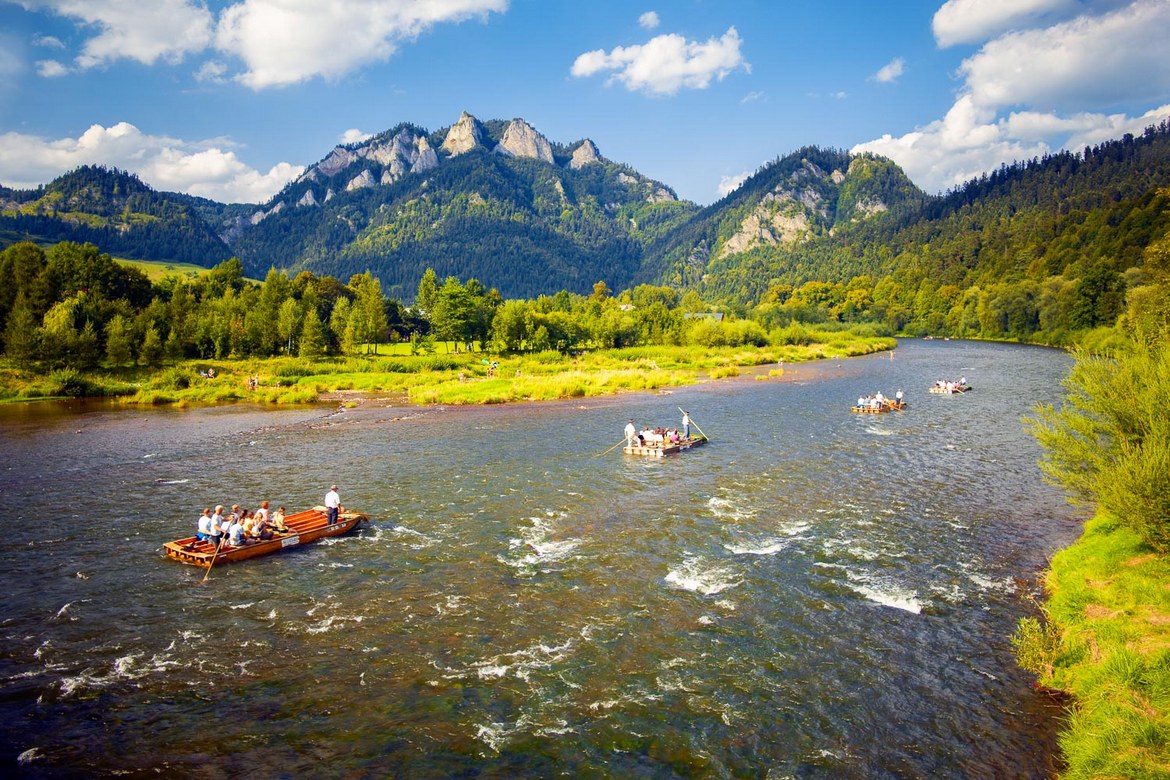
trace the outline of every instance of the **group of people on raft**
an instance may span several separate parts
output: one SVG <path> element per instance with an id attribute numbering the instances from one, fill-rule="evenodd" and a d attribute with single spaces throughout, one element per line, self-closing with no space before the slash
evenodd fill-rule
<path id="1" fill-rule="evenodd" d="M 897 390 L 893 399 L 886 397 L 879 391 L 870 396 L 859 396 L 856 406 L 860 409 L 880 409 L 889 406 L 895 408 L 901 408 L 904 403 L 904 392 L 900 389 Z"/>
<path id="2" fill-rule="evenodd" d="M 629 420 L 624 430 L 627 447 L 631 448 L 636 446 L 649 447 L 661 447 L 686 441 L 690 438 L 690 431 L 691 421 L 688 413 L 684 411 L 682 417 L 682 431 L 681 435 L 678 429 L 666 429 L 661 427 L 651 428 L 645 428 L 639 431 L 635 425 L 633 419 Z"/>
<path id="3" fill-rule="evenodd" d="M 950 380 L 936 380 L 934 387 L 934 391 L 939 392 L 948 393 L 963 392 L 969 388 L 965 376 L 956 381 Z"/>
<path id="4" fill-rule="evenodd" d="M 214 510 L 205 507 L 198 519 L 196 538 L 199 542 L 207 541 L 218 547 L 224 543 L 236 547 L 242 547 L 251 542 L 264 541 L 274 538 L 278 534 L 288 533 L 290 529 L 284 523 L 285 507 L 281 506 L 274 512 L 269 512 L 269 501 L 262 501 L 258 509 L 252 510 L 244 509 L 235 504 L 225 515 L 225 506 L 217 505 Z"/>

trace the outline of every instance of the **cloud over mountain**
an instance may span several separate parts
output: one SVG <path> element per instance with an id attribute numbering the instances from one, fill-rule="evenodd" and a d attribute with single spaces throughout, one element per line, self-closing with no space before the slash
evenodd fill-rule
<path id="1" fill-rule="evenodd" d="M 738 68 L 750 72 L 750 64 L 744 59 L 740 50 L 742 42 L 735 27 L 731 27 L 719 38 L 712 37 L 705 42 L 689 41 L 677 34 L 662 34 L 644 44 L 625 47 L 619 46 L 608 52 L 601 49 L 586 52 L 578 56 L 571 67 L 571 74 L 576 77 L 586 77 L 609 71 L 614 72 L 608 81 L 623 83 L 628 90 L 660 95 L 672 95 L 682 88 L 705 89 L 713 79 L 720 81 Z"/>
<path id="2" fill-rule="evenodd" d="M 146 135 L 132 124 L 121 122 L 107 127 L 95 123 L 77 138 L 48 139 L 12 132 L 0 135 L 0 170 L 5 171 L 5 185 L 17 188 L 33 188 L 71 169 L 88 164 L 106 165 L 134 172 L 155 189 L 182 192 L 226 202 L 258 202 L 266 200 L 302 171 L 302 167 L 279 162 L 266 173 L 250 168 L 239 159 L 226 140 L 194 143 L 175 138 Z"/>
<path id="3" fill-rule="evenodd" d="M 869 151 L 891 157 L 926 191 L 941 191 L 1005 163 L 1136 132 L 1167 117 L 1169 106 L 1129 114 L 1125 108 L 1161 98 L 1170 90 L 1170 70 L 1164 65 L 1170 58 L 1170 4 L 1162 0 L 1135 0 L 1129 3 L 1099 2 L 1084 6 L 1059 0 L 1027 0 L 1023 2 L 949 0 L 934 17 L 934 30 L 940 45 L 977 40 L 987 35 L 997 35 L 964 60 L 956 73 L 964 81 L 947 115 L 898 137 L 889 134 L 853 147 L 854 152 Z M 1084 11 L 1068 19 L 1070 12 Z"/>

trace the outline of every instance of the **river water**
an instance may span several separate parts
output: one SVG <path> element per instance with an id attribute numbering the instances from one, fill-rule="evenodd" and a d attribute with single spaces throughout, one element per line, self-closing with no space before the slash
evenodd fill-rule
<path id="1" fill-rule="evenodd" d="M 1029 608 L 1019 586 L 1032 583 L 1049 555 L 1079 535 L 1079 517 L 1038 474 L 1038 449 L 1019 422 L 1035 403 L 1056 401 L 1071 360 L 1056 350 L 970 342 L 914 341 L 890 355 L 789 366 L 784 379 L 739 378 L 660 393 L 482 408 L 417 408 L 383 401 L 271 411 L 244 405 L 182 410 L 45 404 L 0 407 L 0 492 L 8 509 L 0 544 L 4 606 L 0 621 L 0 764 L 6 776 L 361 777 L 812 777 L 839 778 L 1044 777 L 1052 771 L 1060 712 L 1014 664 L 1009 635 Z M 338 482 L 344 505 L 373 516 L 360 532 L 275 556 L 203 571 L 166 560 L 159 544 L 191 533 L 203 506 L 268 500 L 294 510 L 318 504 L 331 482 Z M 685 407 L 712 442 L 677 457 L 650 461 L 602 451 L 618 442 L 626 419 L 675 426 Z M 860 393 L 907 391 L 908 411 L 874 416 L 848 412 Z M 975 389 L 962 396 L 930 396 L 930 383 L 964 374 Z"/>

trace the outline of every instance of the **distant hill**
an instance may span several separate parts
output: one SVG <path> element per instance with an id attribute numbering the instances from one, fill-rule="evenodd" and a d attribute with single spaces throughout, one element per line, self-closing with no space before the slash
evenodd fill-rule
<path id="1" fill-rule="evenodd" d="M 872 285 L 887 277 L 911 296 L 922 286 L 988 290 L 999 285 L 1029 280 L 1038 284 L 1056 276 L 1072 282 L 1096 271 L 1098 284 L 1123 289 L 1117 277 L 1140 264 L 1144 247 L 1168 230 L 1164 195 L 1158 191 L 1170 185 L 1170 124 L 1164 122 L 1139 136 L 1128 135 L 1078 152 L 1064 152 L 1004 166 L 941 196 L 925 196 L 909 187 L 893 164 L 878 158 L 854 158 L 848 166 L 865 165 L 856 193 L 823 220 L 810 218 L 808 229 L 790 240 L 763 241 L 735 245 L 725 237 L 738 224 L 742 233 L 744 204 L 764 202 L 758 192 L 777 192 L 771 181 L 794 169 L 798 157 L 826 170 L 831 162 L 814 150 L 803 150 L 767 167 L 743 187 L 754 192 L 734 195 L 710 207 L 663 247 L 660 275 L 671 282 L 693 283 L 700 279 L 706 295 L 743 304 L 758 302 L 776 285 L 797 286 L 809 281 L 846 282 L 864 274 Z M 879 219 L 850 219 L 850 200 L 855 215 L 883 202 L 890 210 Z M 1110 324 L 1108 306 L 1091 319 L 1091 324 Z"/>
<path id="2" fill-rule="evenodd" d="M 99 166 L 83 166 L 36 190 L 16 190 L 0 187 L 0 247 L 23 240 L 31 240 L 42 244 L 68 241 L 93 243 L 106 252 L 123 257 L 195 264 L 210 267 L 230 257 L 231 250 L 191 205 L 188 197 L 155 191 L 132 174 Z"/>
<path id="3" fill-rule="evenodd" d="M 411 299 L 426 268 L 434 268 L 440 277 L 478 278 L 508 297 L 531 297 L 560 290 L 587 292 L 601 279 L 613 289 L 624 289 L 641 271 L 647 246 L 664 236 L 698 210 L 694 204 L 678 200 L 671 188 L 605 158 L 588 139 L 568 145 L 552 144 L 523 120 L 482 122 L 464 112 L 456 124 L 433 133 L 405 123 L 358 144 L 337 147 L 248 218 L 227 226 L 226 234 L 251 276 L 262 276 L 270 265 L 346 277 L 368 270 L 380 278 L 387 294 Z"/>
<path id="4" fill-rule="evenodd" d="M 742 263 L 775 257 L 779 263 L 793 262 L 809 248 L 849 228 L 870 223 L 883 224 L 920 213 L 929 199 L 891 160 L 871 155 L 852 155 L 846 152 L 810 146 L 797 150 L 762 167 L 731 194 L 699 212 L 678 229 L 660 238 L 648 249 L 648 260 L 638 278 L 643 281 L 698 288 L 723 285 L 721 276 L 735 275 Z M 769 269 L 769 276 L 756 278 L 745 293 L 761 293 L 775 275 L 784 273 L 781 268 Z"/>

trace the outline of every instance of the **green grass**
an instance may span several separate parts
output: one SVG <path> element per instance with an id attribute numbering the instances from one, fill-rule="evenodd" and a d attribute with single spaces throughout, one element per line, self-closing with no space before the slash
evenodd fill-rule
<path id="1" fill-rule="evenodd" d="M 243 400 L 272 404 L 308 403 L 335 394 L 402 394 L 414 403 L 481 404 L 587 397 L 633 390 L 646 390 L 741 375 L 741 368 L 851 355 L 893 348 L 893 339 L 860 337 L 832 332 L 824 334 L 827 343 L 756 348 L 742 347 L 657 346 L 583 352 L 571 358 L 554 351 L 505 356 L 438 350 L 431 354 L 410 355 L 410 344 L 382 345 L 370 354 L 312 360 L 291 357 L 231 360 L 188 360 L 158 368 L 127 366 L 84 372 L 48 372 L 0 363 L 0 400 L 22 400 L 53 397 L 114 396 L 129 404 L 212 404 Z M 498 361 L 498 367 L 489 377 L 489 363 Z M 212 379 L 202 375 L 210 368 L 216 372 Z M 255 389 L 249 384 L 252 377 L 259 379 Z"/>
<path id="2" fill-rule="evenodd" d="M 149 278 L 152 283 L 156 283 L 165 277 L 174 275 L 192 278 L 196 278 L 210 271 L 212 269 L 192 264 L 162 261 L 133 260 L 121 258 L 114 258 L 117 262 L 125 266 L 140 270 Z"/>
<path id="3" fill-rule="evenodd" d="M 1046 625 L 1025 620 L 1014 638 L 1021 664 L 1038 675 L 1040 684 L 1070 693 L 1075 700 L 1059 743 L 1067 765 L 1062 778 L 1170 778 L 1170 561 L 1152 551 L 1135 532 L 1100 515 L 1088 524 L 1080 541 L 1055 555 L 1047 579 Z"/>

